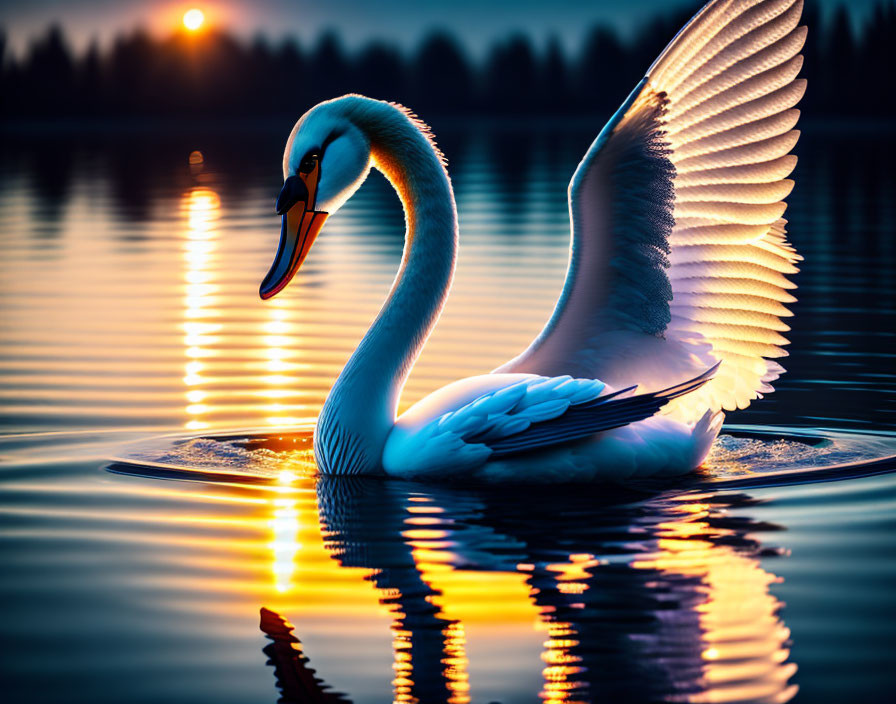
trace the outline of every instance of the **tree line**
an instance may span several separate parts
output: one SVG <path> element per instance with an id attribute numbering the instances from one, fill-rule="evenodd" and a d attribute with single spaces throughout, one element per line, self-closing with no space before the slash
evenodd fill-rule
<path id="1" fill-rule="evenodd" d="M 456 38 L 443 30 L 429 34 L 412 52 L 375 40 L 354 53 L 346 50 L 337 32 L 327 31 L 307 48 L 292 38 L 275 44 L 263 37 L 244 42 L 225 32 L 208 31 L 194 35 L 180 33 L 159 40 L 140 30 L 119 37 L 104 49 L 94 43 L 79 55 L 72 51 L 61 27 L 53 26 L 31 44 L 21 58 L 10 55 L 4 33 L 0 33 L 0 115 L 3 119 L 132 116 L 148 117 L 297 115 L 318 101 L 352 91 L 404 103 L 422 114 L 584 114 L 615 109 L 689 15 L 682 13 L 656 17 L 628 41 L 607 25 L 595 25 L 579 53 L 570 57 L 556 38 L 537 51 L 530 38 L 520 33 L 494 43 L 481 61 L 473 61 Z M 880 0 L 868 20 L 855 27 L 844 5 L 823 22 L 813 2 L 806 8 L 803 21 L 810 28 L 802 76 L 809 78 L 809 91 L 801 106 L 815 116 L 891 116 L 893 104 L 889 73 L 896 64 L 896 0 Z"/>

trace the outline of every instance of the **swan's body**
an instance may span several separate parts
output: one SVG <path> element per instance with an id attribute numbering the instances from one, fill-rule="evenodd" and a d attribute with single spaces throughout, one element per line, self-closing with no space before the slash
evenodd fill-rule
<path id="1" fill-rule="evenodd" d="M 315 456 L 322 472 L 337 474 L 384 473 L 408 477 L 551 481 L 681 474 L 701 464 L 721 426 L 723 411 L 742 407 L 766 391 L 783 370 L 773 359 L 783 355 L 788 279 L 798 257 L 784 239 L 783 199 L 789 192 L 798 112 L 792 109 L 805 88 L 797 79 L 805 30 L 797 26 L 802 0 L 712 0 L 673 40 L 591 146 L 569 184 L 572 244 L 567 280 L 551 319 L 526 351 L 494 372 L 449 384 L 395 417 L 401 389 L 439 315 L 452 283 L 457 245 L 457 219 L 451 185 L 441 157 L 424 125 L 397 105 L 351 95 L 315 106 L 296 124 L 283 157 L 286 182 L 277 207 L 284 217 L 280 252 L 262 287 L 263 298 L 279 292 L 297 270 L 327 215 L 342 206 L 375 165 L 392 182 L 404 206 L 408 230 L 401 267 L 385 305 L 335 383 L 321 413 L 315 435 Z"/>

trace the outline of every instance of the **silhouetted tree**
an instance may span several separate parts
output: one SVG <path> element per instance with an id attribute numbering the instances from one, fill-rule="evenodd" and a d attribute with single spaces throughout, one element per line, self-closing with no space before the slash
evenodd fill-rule
<path id="1" fill-rule="evenodd" d="M 825 91 L 824 104 L 828 110 L 838 113 L 842 112 L 842 106 L 851 104 L 855 98 L 860 97 L 856 95 L 856 85 L 861 79 L 856 73 L 856 48 L 851 19 L 845 6 L 840 5 L 835 12 L 824 51 L 826 57 L 836 56 L 836 60 L 826 62 L 821 88 Z"/>
<path id="2" fill-rule="evenodd" d="M 418 110 L 452 112 L 461 111 L 472 107 L 474 92 L 473 72 L 466 56 L 455 39 L 446 33 L 438 32 L 426 37 L 411 62 L 412 75 L 410 88 L 413 95 L 414 108 Z"/>
<path id="3" fill-rule="evenodd" d="M 99 48 L 95 41 L 90 44 L 83 58 L 78 64 L 77 91 L 77 107 L 79 112 L 89 114 L 99 114 L 102 109 L 104 100 L 103 89 L 102 60 Z"/>
<path id="4" fill-rule="evenodd" d="M 286 39 L 273 56 L 273 66 L 269 67 L 270 74 L 274 77 L 267 100 L 260 99 L 259 105 L 271 105 L 270 100 L 277 101 L 273 104 L 274 112 L 286 112 L 297 116 L 312 100 L 314 87 L 311 77 L 312 70 L 307 59 L 303 56 L 301 48 L 295 40 Z"/>
<path id="5" fill-rule="evenodd" d="M 546 112 L 568 112 L 571 107 L 571 99 L 567 60 L 560 42 L 556 37 L 552 37 L 548 43 L 540 71 L 540 87 L 539 92 L 542 109 Z"/>
<path id="6" fill-rule="evenodd" d="M 155 48 L 153 42 L 145 32 L 138 30 L 131 34 L 117 39 L 108 58 L 108 101 L 111 111 L 120 113 L 150 111 L 153 89 L 151 78 L 155 68 Z"/>
<path id="7" fill-rule="evenodd" d="M 638 79 L 642 76 L 646 68 L 633 66 L 625 49 L 615 32 L 607 26 L 597 26 L 588 34 L 577 76 L 577 93 L 581 102 L 586 108 L 604 111 L 613 108 L 621 104 Z"/>
<path id="8" fill-rule="evenodd" d="M 360 52 L 355 61 L 355 78 L 350 89 L 372 97 L 403 102 L 408 99 L 406 68 L 402 55 L 395 47 L 374 41 Z"/>
<path id="9" fill-rule="evenodd" d="M 6 110 L 4 103 L 10 98 L 12 86 L 11 81 L 12 61 L 8 59 L 6 52 L 6 33 L 0 28 L 0 114 Z"/>
<path id="10" fill-rule="evenodd" d="M 25 104 L 29 106 L 30 110 L 38 113 L 49 114 L 59 110 L 64 114 L 72 103 L 74 90 L 74 67 L 70 50 L 60 27 L 53 25 L 43 37 L 32 43 L 26 63 L 27 69 L 24 83 L 21 87 Z"/>
<path id="11" fill-rule="evenodd" d="M 393 46 L 375 41 L 349 57 L 336 31 L 325 32 L 310 52 L 290 38 L 274 46 L 261 36 L 246 43 L 222 32 L 180 33 L 159 41 L 140 29 L 119 37 L 106 49 L 92 42 L 83 54 L 75 57 L 60 27 L 52 26 L 29 46 L 22 57 L 10 55 L 5 34 L 0 29 L 0 117 L 133 116 L 171 116 L 288 115 L 293 119 L 317 101 L 354 91 L 404 103 L 423 114 L 484 112 L 569 114 L 577 111 L 606 115 L 618 107 L 676 31 L 689 19 L 690 10 L 659 15 L 630 40 L 623 41 L 613 29 L 597 25 L 587 36 L 580 56 L 569 58 L 556 38 L 550 39 L 543 54 L 535 52 L 529 38 L 520 34 L 494 44 L 483 62 L 472 63 L 455 37 L 440 31 L 427 36 L 415 51 L 404 54 Z M 816 1 L 808 0 L 802 23 L 810 26 L 802 75 L 809 80 L 809 90 L 801 108 L 811 116 L 878 116 L 892 119 L 894 104 L 888 71 L 896 64 L 896 0 L 879 0 L 868 20 L 854 25 L 844 3 L 823 23 Z"/>
<path id="12" fill-rule="evenodd" d="M 243 48 L 232 36 L 222 33 L 211 33 L 204 36 L 205 46 L 198 49 L 205 54 L 200 57 L 193 55 L 191 64 L 193 84 L 191 89 L 196 109 L 206 114 L 225 114 L 225 111 L 240 113 L 246 112 L 246 98 L 252 78 Z M 182 52 L 188 51 L 194 46 L 188 41 L 183 41 Z"/>
<path id="13" fill-rule="evenodd" d="M 332 30 L 328 30 L 321 37 L 310 59 L 309 81 L 311 96 L 316 101 L 333 98 L 352 91 L 351 70 L 338 34 Z"/>
<path id="14" fill-rule="evenodd" d="M 486 105 L 497 112 L 529 112 L 539 105 L 535 57 L 530 41 L 522 35 L 514 35 L 505 43 L 499 44 L 492 49 L 485 70 L 486 77 L 484 99 Z"/>
<path id="15" fill-rule="evenodd" d="M 823 48 L 819 39 L 825 35 L 817 2 L 809 0 L 804 6 L 802 24 L 808 27 L 808 34 L 806 43 L 803 48 L 804 64 L 800 75 L 808 81 L 808 90 L 801 102 L 800 109 L 814 115 L 818 107 L 821 87 L 816 77 L 821 69 L 821 65 L 823 57 Z"/>
<path id="16" fill-rule="evenodd" d="M 875 77 L 880 77 L 883 71 L 890 72 L 896 64 L 896 2 L 890 0 L 876 6 L 868 23 L 865 27 L 860 45 L 860 62 L 854 69 L 864 75 L 858 85 L 861 92 L 861 99 L 867 111 L 873 114 L 892 116 L 896 103 L 892 90 L 883 78 L 878 79 L 879 85 L 873 89 L 869 84 L 875 82 Z"/>

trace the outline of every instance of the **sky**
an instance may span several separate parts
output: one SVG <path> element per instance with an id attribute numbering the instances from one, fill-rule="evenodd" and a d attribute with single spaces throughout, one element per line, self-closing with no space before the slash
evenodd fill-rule
<path id="1" fill-rule="evenodd" d="M 384 39 L 408 49 L 416 44 L 427 31 L 439 26 L 453 31 L 476 56 L 493 40 L 521 30 L 540 43 L 556 34 L 569 50 L 576 50 L 589 27 L 598 22 L 608 23 L 627 36 L 656 14 L 680 8 L 700 8 L 699 0 L 147 0 L 0 0 L 0 24 L 5 30 L 11 51 L 21 53 L 33 37 L 42 33 L 51 22 L 59 22 L 76 49 L 81 50 L 93 39 L 104 43 L 117 34 L 141 26 L 155 34 L 166 35 L 178 29 L 184 12 L 194 6 L 204 11 L 210 24 L 220 25 L 244 37 L 262 33 L 276 40 L 288 34 L 312 42 L 324 29 L 336 28 L 350 49 L 372 38 Z M 865 18 L 877 0 L 848 0 L 849 7 L 856 21 Z M 826 13 L 845 0 L 815 0 Z"/>

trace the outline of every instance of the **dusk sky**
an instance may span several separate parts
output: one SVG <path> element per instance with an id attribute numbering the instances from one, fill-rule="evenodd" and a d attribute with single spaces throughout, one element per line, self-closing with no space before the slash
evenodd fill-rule
<path id="1" fill-rule="evenodd" d="M 246 37 L 261 32 L 274 39 L 290 34 L 309 41 L 326 28 L 336 28 L 350 48 L 373 37 L 388 40 L 405 47 L 416 44 L 428 28 L 443 27 L 454 31 L 474 54 L 480 51 L 491 40 L 521 29 L 539 42 L 556 33 L 570 50 L 577 48 L 587 28 L 598 22 L 609 23 L 626 35 L 659 12 L 686 7 L 699 8 L 700 0 L 528 0 L 376 0 L 113 0 L 0 0 L 0 24 L 5 30 L 11 50 L 20 52 L 53 21 L 63 26 L 76 49 L 82 49 L 93 37 L 103 42 L 118 33 L 141 26 L 160 36 L 179 29 L 184 12 L 194 6 L 204 11 L 209 25 L 222 26 Z M 877 0 L 848 0 L 854 19 L 864 19 Z M 843 0 L 817 0 L 827 13 Z"/>

